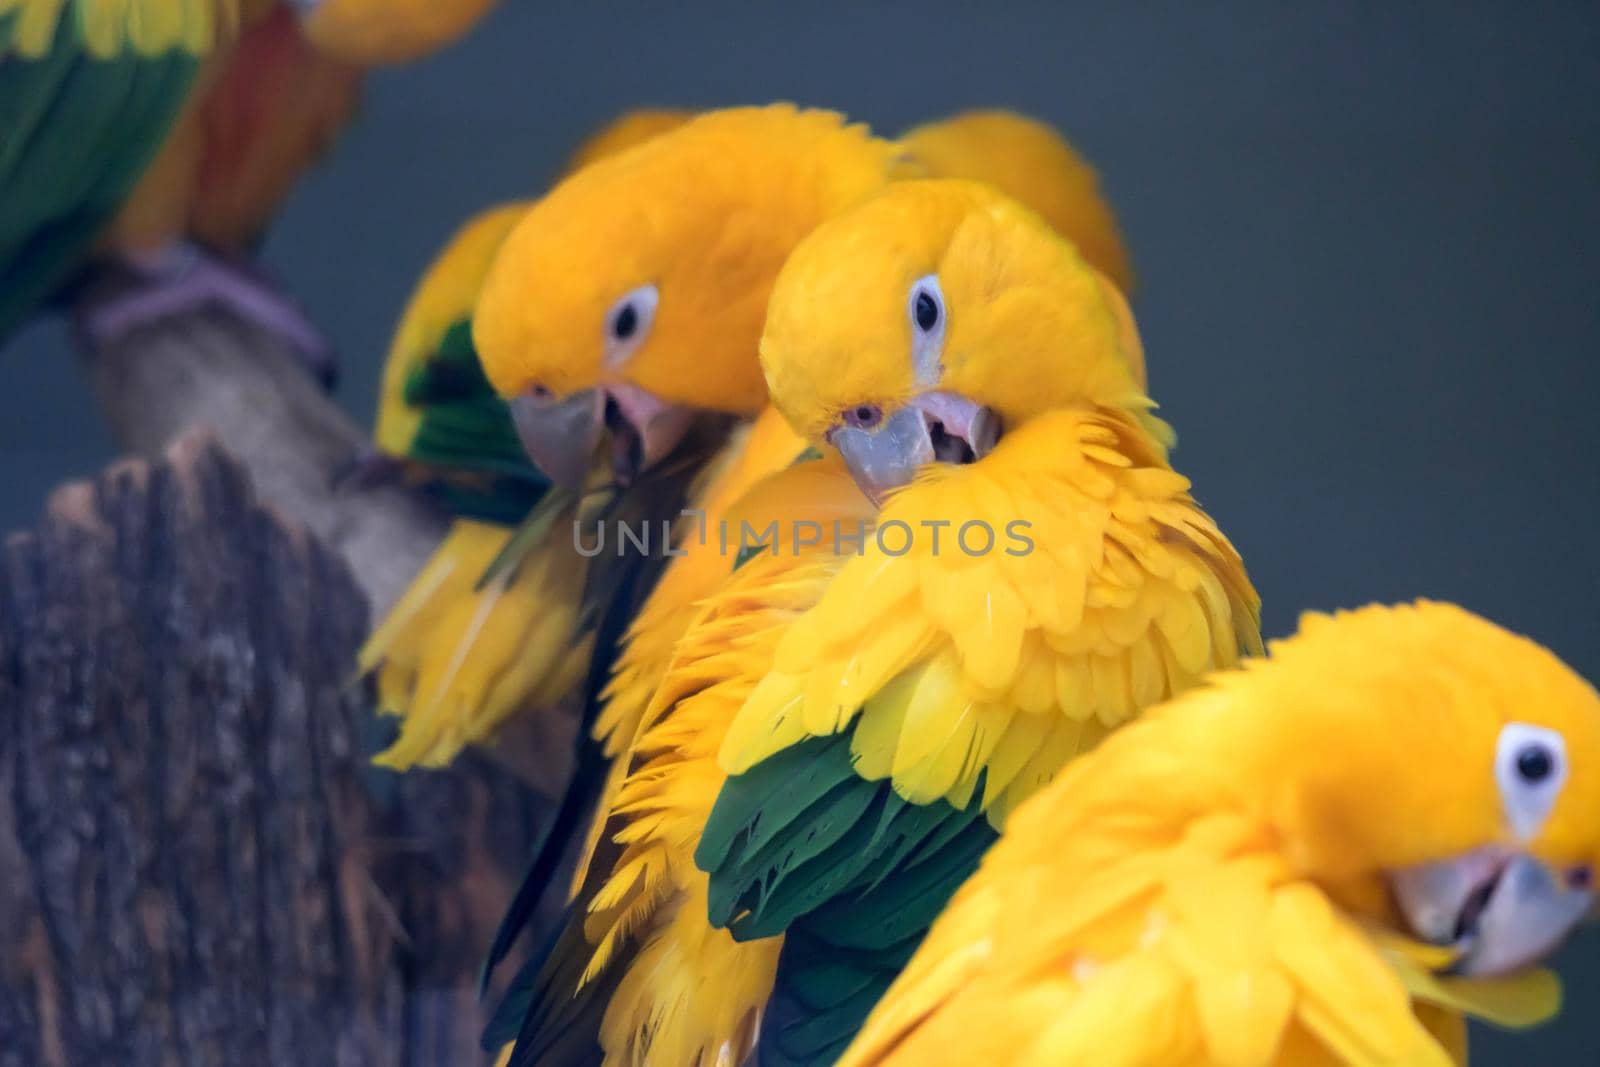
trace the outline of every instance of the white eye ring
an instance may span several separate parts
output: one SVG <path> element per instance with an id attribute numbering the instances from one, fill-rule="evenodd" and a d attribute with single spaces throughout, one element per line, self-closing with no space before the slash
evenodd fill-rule
<path id="1" fill-rule="evenodd" d="M 1535 836 L 1548 816 L 1566 779 L 1567 761 L 1564 740 L 1558 732 L 1529 724 L 1513 722 L 1503 727 L 1498 739 L 1495 766 L 1495 774 L 1507 820 L 1519 839 L 1526 840 Z"/>
<path id="2" fill-rule="evenodd" d="M 605 353 L 604 362 L 607 367 L 616 369 L 626 362 L 649 334 L 659 298 L 656 286 L 646 284 L 621 296 L 607 312 L 604 324 Z"/>
<path id="3" fill-rule="evenodd" d="M 910 322 L 912 339 L 912 362 L 915 384 L 920 387 L 928 387 L 936 384 L 940 378 L 942 354 L 948 315 L 937 274 L 930 274 L 916 280 L 911 286 L 907 300 L 907 311 Z"/>

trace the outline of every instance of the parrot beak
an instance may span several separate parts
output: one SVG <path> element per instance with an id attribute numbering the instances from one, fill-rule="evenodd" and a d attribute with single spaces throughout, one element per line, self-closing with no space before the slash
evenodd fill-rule
<path id="1" fill-rule="evenodd" d="M 1000 435 L 1000 420 L 993 410 L 950 392 L 929 392 L 916 396 L 875 427 L 845 425 L 830 431 L 829 440 L 840 452 L 856 483 L 870 500 L 880 507 L 889 491 L 908 484 L 923 465 L 933 462 L 970 463 L 991 452 Z"/>
<path id="2" fill-rule="evenodd" d="M 1466 976 L 1500 976 L 1528 966 L 1554 951 L 1589 911 L 1593 902 L 1593 871 L 1584 865 L 1559 873 L 1527 855 L 1491 846 L 1450 860 L 1416 866 L 1391 874 L 1390 882 L 1397 904 L 1414 932 L 1428 942 L 1453 948 L 1460 953 L 1451 971 Z"/>
<path id="3" fill-rule="evenodd" d="M 581 391 L 557 402 L 527 392 L 509 401 L 512 417 L 523 447 L 534 464 L 555 483 L 578 492 L 583 490 L 595 451 L 605 433 L 609 431 L 612 471 L 619 485 L 629 486 L 640 473 L 669 454 L 692 422 L 693 410 L 666 402 L 629 383 L 617 382 Z"/>

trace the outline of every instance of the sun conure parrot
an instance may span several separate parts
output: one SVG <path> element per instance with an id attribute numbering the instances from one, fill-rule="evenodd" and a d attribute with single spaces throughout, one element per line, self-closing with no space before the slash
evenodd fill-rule
<path id="1" fill-rule="evenodd" d="M 1556 1012 L 1560 984 L 1537 966 L 1591 908 L 1600 847 L 1600 702 L 1593 688 L 1543 648 L 1452 605 L 1424 602 L 1305 617 L 1296 636 L 1272 643 L 1270 657 L 1219 674 L 1119 733 L 1018 809 L 974 876 L 963 885 L 843 1058 L 840 1067 L 1117 1065 L 1121 1067 L 1316 1067 L 1335 1064 L 1440 1067 L 1465 1062 L 1464 1014 L 1504 1025 L 1527 1026 Z"/>
<path id="2" fill-rule="evenodd" d="M 775 406 L 822 456 L 766 477 L 729 510 L 729 525 L 761 532 L 775 522 L 782 545 L 746 557 L 695 619 L 648 711 L 577 910 L 532 979 L 516 1060 L 536 1062 L 595 1020 L 607 1064 L 738 1064 L 753 1047 L 763 1063 L 823 1063 L 835 1058 L 1012 808 L 1115 726 L 1259 646 L 1256 598 L 1235 552 L 1166 461 L 1167 428 L 1151 414 L 1137 342 L 1119 292 L 1040 219 L 985 185 L 954 181 L 903 182 L 818 228 L 791 256 L 773 291 L 760 353 Z"/>
<path id="3" fill-rule="evenodd" d="M 495 0 L 410 0 L 401 4 L 354 0 L 0 0 L 0 341 L 55 296 L 92 260 L 119 259 L 144 283 L 119 298 L 100 304 L 84 320 L 92 335 L 109 339 L 183 306 L 220 301 L 291 340 L 319 372 L 332 373 L 331 358 L 322 339 L 291 303 L 242 261 L 293 184 L 353 113 L 361 64 L 404 59 L 444 44 L 469 27 Z"/>
<path id="4" fill-rule="evenodd" d="M 671 559 L 628 629 L 593 729 L 603 759 L 611 762 L 597 803 L 590 803 L 581 783 L 568 794 L 568 822 L 595 811 L 575 872 L 574 894 L 581 887 L 613 802 L 630 763 L 626 755 L 676 645 L 704 598 L 712 593 L 728 571 L 730 560 L 703 531 L 717 528 L 728 506 L 762 477 L 791 463 L 806 445 L 770 405 L 751 427 L 735 431 L 694 500 L 699 535 L 680 538 L 681 556 Z M 928 123 L 900 142 L 901 156 L 916 156 L 915 147 L 927 145 L 943 176 L 998 175 L 1027 195 L 1037 194 L 1038 204 L 1057 225 L 1072 226 L 1063 235 L 1082 239 L 1097 252 L 1089 260 L 1125 286 L 1132 283 L 1113 217 L 1085 163 L 1060 135 L 1043 123 L 1006 112 L 964 113 L 944 122 Z M 534 867 L 487 961 L 490 970 L 498 963 L 552 871 L 560 849 L 552 846 Z M 908 174 L 925 173 L 934 160 L 908 160 Z M 684 117 L 681 112 L 646 120 L 653 127 Z M 562 844 L 563 834 L 552 834 L 552 845 Z"/>
<path id="5" fill-rule="evenodd" d="M 404 714 L 399 742 L 382 758 L 397 766 L 448 761 L 465 743 L 486 738 L 532 694 L 529 680 L 586 670 L 588 625 L 579 593 L 597 582 L 574 544 L 574 499 L 600 481 L 608 517 L 670 521 L 681 510 L 683 483 L 697 466 L 665 462 L 701 414 L 751 415 L 765 397 L 759 368 L 752 357 L 771 280 L 789 249 L 816 222 L 883 185 L 894 165 L 894 148 L 831 113 L 779 106 L 714 112 L 580 169 L 513 220 L 510 208 L 474 225 L 444 258 L 449 281 L 425 287 L 407 320 L 428 324 L 416 337 L 440 336 L 435 364 L 449 364 L 444 394 L 422 398 L 430 420 L 453 414 L 436 403 L 454 388 L 494 416 L 495 455 L 521 463 L 510 442 L 513 430 L 538 468 L 532 487 L 539 505 L 504 552 L 517 558 L 485 587 L 500 594 L 493 607 L 467 593 L 506 537 L 479 527 L 462 529 L 447 573 L 424 574 L 391 616 L 392 628 L 465 634 L 468 640 L 411 642 L 424 669 L 386 688 Z M 625 622 L 628 598 L 610 591 L 628 578 L 613 546 L 597 558 L 608 565 L 603 595 L 588 595 Z M 507 597 L 505 588 L 528 577 L 560 584 L 537 597 Z M 457 437 L 450 447 L 482 459 L 481 443 Z M 485 610 L 506 613 L 507 625 L 491 623 Z M 529 622 L 539 627 L 540 642 L 527 642 Z M 427 599 L 434 580 L 449 596 Z"/>
<path id="6" fill-rule="evenodd" d="M 399 768 L 447 763 L 467 743 L 482 740 L 509 715 L 522 708 L 553 705 L 571 693 L 587 672 L 590 638 L 576 633 L 589 561 L 575 551 L 565 528 L 550 538 L 545 550 L 483 584 L 485 574 L 551 485 L 521 449 L 508 407 L 485 379 L 471 336 L 472 313 L 496 254 L 535 201 L 495 206 L 472 219 L 455 234 L 424 274 L 400 319 L 384 369 L 374 436 L 380 455 L 435 491 L 455 517 L 446 538 L 363 648 L 358 666 L 377 675 L 380 711 L 403 717 L 400 738 L 377 762 Z M 638 111 L 621 116 L 579 146 L 563 173 L 645 141 L 685 119 L 679 112 Z"/>

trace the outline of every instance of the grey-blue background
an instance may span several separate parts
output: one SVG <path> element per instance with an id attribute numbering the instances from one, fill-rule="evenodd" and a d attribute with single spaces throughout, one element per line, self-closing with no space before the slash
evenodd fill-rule
<path id="1" fill-rule="evenodd" d="M 1600 480 L 1596 476 L 1600 371 L 1600 9 L 1592 4 L 976 4 L 941 0 L 877 5 L 615 4 L 508 0 L 489 24 L 453 53 L 373 79 L 363 117 L 328 163 L 302 185 L 265 250 L 343 349 L 345 403 L 367 418 L 390 323 L 415 274 L 457 219 L 491 201 L 536 191 L 579 137 L 623 107 L 647 103 L 711 106 L 785 98 L 844 109 L 886 131 L 970 105 L 1014 105 L 1056 122 L 1099 164 L 1130 241 L 1141 281 L 1135 300 L 1157 396 L 1182 437 L 1175 461 L 1243 551 L 1265 600 L 1268 632 L 1286 632 L 1299 611 L 1426 595 L 1454 599 L 1547 642 L 1592 677 L 1600 677 Z M 98 468 L 111 454 L 59 325 L 33 328 L 0 358 L 0 519 L 7 528 L 31 520 L 51 485 Z M 1569 949 L 1569 1011 L 1530 1039 L 1482 1038 L 1475 1064 L 1600 1063 L 1600 935 Z"/>

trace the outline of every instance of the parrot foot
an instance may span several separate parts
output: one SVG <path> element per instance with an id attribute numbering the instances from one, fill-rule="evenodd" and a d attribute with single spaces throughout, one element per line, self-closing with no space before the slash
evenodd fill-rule
<path id="1" fill-rule="evenodd" d="M 123 255 L 130 286 L 104 299 L 85 313 L 82 324 L 91 342 L 103 347 L 150 323 L 210 305 L 218 305 L 278 337 L 292 347 L 312 376 L 329 389 L 336 381 L 338 365 L 330 342 L 306 315 L 299 305 L 268 277 L 242 262 L 225 260 L 189 244 L 177 244 L 153 253 Z"/>

